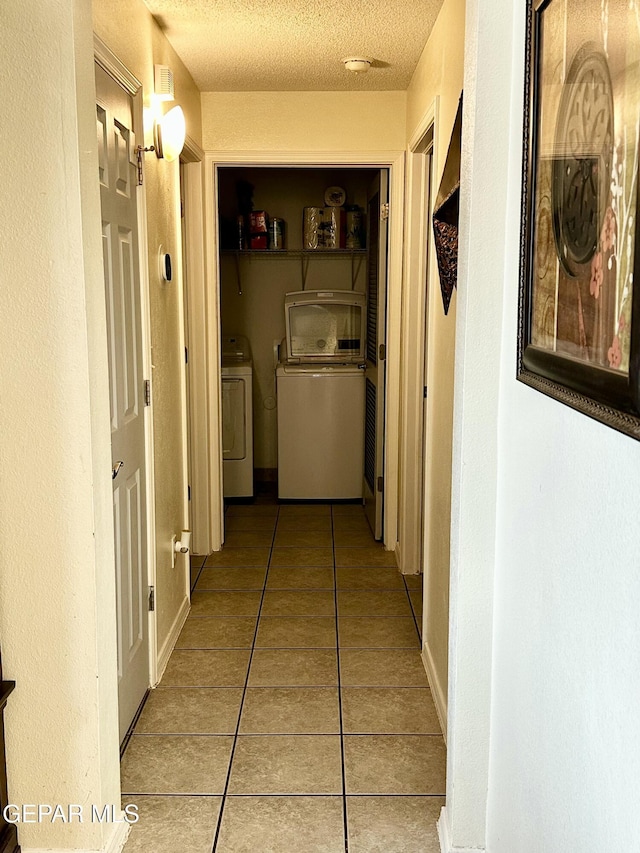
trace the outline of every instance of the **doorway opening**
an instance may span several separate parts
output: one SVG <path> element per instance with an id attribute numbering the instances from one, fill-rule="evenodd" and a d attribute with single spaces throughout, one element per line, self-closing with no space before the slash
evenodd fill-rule
<path id="1" fill-rule="evenodd" d="M 404 475 L 400 486 L 401 516 L 399 535 L 401 546 L 399 557 L 401 569 L 425 572 L 425 539 L 427 535 L 427 511 L 428 492 L 426 469 L 428 464 L 427 437 L 429 338 L 429 308 L 431 237 L 432 169 L 434 156 L 434 119 L 432 115 L 427 127 L 421 131 L 410 147 L 407 167 L 407 214 L 405 256 L 406 284 L 403 295 L 402 404 L 401 469 Z"/>
<path id="2" fill-rule="evenodd" d="M 433 243 L 432 210 L 439 156 L 437 145 L 438 103 L 436 99 L 419 124 L 410 142 L 407 160 L 407 187 L 404 303 L 403 315 L 401 468 L 402 472 L 398 562 L 403 572 L 420 571 L 422 575 L 422 658 L 431 685 L 440 723 L 446 739 L 449 569 L 450 560 L 448 532 L 450 520 L 453 369 L 455 337 L 455 303 L 447 316 L 443 310 Z"/>
<path id="3" fill-rule="evenodd" d="M 194 464 L 207 473 L 209 489 L 209 512 L 200 512 L 192 491 L 192 506 L 194 553 L 207 554 L 219 550 L 224 542 L 223 453 L 223 434 L 221 372 L 222 336 L 221 309 L 226 285 L 237 295 L 239 286 L 245 288 L 246 275 L 255 275 L 260 266 L 270 269 L 285 265 L 292 277 L 290 289 L 310 288 L 316 278 L 316 287 L 322 287 L 321 270 L 342 268 L 342 290 L 351 290 L 352 283 L 364 275 L 366 288 L 367 260 L 359 260 L 351 251 L 339 261 L 322 257 L 322 253 L 305 253 L 287 248 L 285 258 L 266 259 L 268 250 L 238 256 L 240 251 L 223 245 L 222 213 L 219 203 L 221 185 L 232 169 L 256 170 L 261 179 L 269 172 L 287 174 L 295 186 L 296 174 L 315 173 L 319 205 L 323 203 L 325 190 L 332 184 L 341 188 L 345 173 L 367 173 L 367 179 L 383 172 L 388 175 L 389 205 L 383 212 L 389 235 L 385 270 L 389 284 L 384 332 L 387 337 L 383 429 L 387 450 L 383 457 L 385 508 L 381 537 L 386 547 L 393 548 L 397 540 L 397 512 L 400 319 L 404 174 L 404 154 L 400 152 L 381 152 L 377 155 L 319 154 L 311 155 L 291 154 L 284 160 L 265 154 L 226 157 L 210 154 L 205 157 L 206 286 L 194 298 L 189 294 L 189 315 L 198 321 L 190 326 L 190 336 L 196 325 L 206 367 L 196 381 L 190 366 L 190 389 L 199 400 L 206 401 L 206 421 L 198 431 L 190 429 Z M 300 198 L 293 215 L 287 213 L 301 248 L 302 212 L 311 199 Z M 269 384 L 274 385 L 274 340 L 273 335 L 268 341 Z M 274 463 L 259 464 L 255 457 L 255 467 L 268 469 L 259 473 L 259 477 L 268 477 Z M 264 412 L 273 401 L 267 392 L 259 402 Z M 230 269 L 228 286 L 223 280 L 225 263 Z M 238 214 L 237 201 L 230 217 L 232 225 Z M 269 212 L 278 219 L 279 211 L 274 208 Z M 280 343 L 284 331 L 275 333 Z M 367 181 L 361 178 L 359 183 L 367 187 Z M 280 318 L 284 314 L 281 301 Z M 259 209 L 254 197 L 254 208 Z"/>
<path id="4" fill-rule="evenodd" d="M 384 310 L 386 291 L 386 241 L 377 237 L 381 230 L 370 223 L 380 212 L 380 170 L 267 167 L 230 167 L 218 169 L 218 193 L 222 415 L 223 492 L 227 499 L 253 498 L 254 492 L 276 487 L 282 499 L 364 498 L 367 485 L 364 446 L 370 449 L 376 471 L 383 470 L 382 434 L 376 449 L 376 418 L 367 419 L 367 442 L 365 436 L 365 364 L 367 387 L 373 385 L 380 362 L 375 341 L 385 341 Z M 372 504 L 379 493 L 377 539 L 382 537 L 382 483 L 373 477 Z M 329 481 L 344 476 L 345 467 L 353 467 L 350 483 L 333 488 Z M 368 210 L 372 183 L 376 182 L 376 211 Z M 312 420 L 300 420 L 300 393 Z M 373 356 L 360 333 L 360 318 L 369 340 L 373 339 Z M 378 423 L 384 423 L 384 393 L 377 414 Z M 341 376 L 327 364 L 341 362 Z M 304 371 L 303 364 L 315 363 L 316 371 Z M 286 334 L 294 331 L 296 352 Z M 321 326 L 321 316 L 338 335 Z M 369 307 L 360 313 L 358 297 Z M 279 363 L 288 364 L 288 371 L 275 369 Z M 283 406 L 278 411 L 278 389 Z M 354 378 L 346 376 L 348 363 Z"/>

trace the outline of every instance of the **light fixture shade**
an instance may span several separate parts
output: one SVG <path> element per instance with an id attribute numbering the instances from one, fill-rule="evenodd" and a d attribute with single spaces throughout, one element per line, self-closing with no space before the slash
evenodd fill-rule
<path id="1" fill-rule="evenodd" d="M 178 158 L 184 146 L 186 134 L 186 128 L 184 114 L 180 106 L 175 106 L 164 115 L 155 125 L 155 147 L 157 156 L 170 162 Z"/>
<path id="2" fill-rule="evenodd" d="M 342 60 L 346 69 L 355 73 L 365 73 L 369 70 L 372 61 L 370 59 L 363 57 L 348 57 Z"/>

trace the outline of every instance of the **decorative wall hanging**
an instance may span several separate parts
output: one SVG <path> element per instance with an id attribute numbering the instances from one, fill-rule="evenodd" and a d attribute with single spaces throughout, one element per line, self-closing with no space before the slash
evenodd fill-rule
<path id="1" fill-rule="evenodd" d="M 459 103 L 439 190 L 434 207 L 433 222 L 435 245 L 445 316 L 448 312 L 452 293 L 457 281 L 459 199 L 462 119 L 462 96 Z"/>
<path id="2" fill-rule="evenodd" d="M 638 224 L 638 158 L 640 146 L 640 6 L 632 0 L 529 0 L 525 101 L 524 168 L 521 243 L 518 379 L 615 428 L 640 439 L 640 292 L 634 295 L 634 281 L 640 289 L 640 248 Z"/>

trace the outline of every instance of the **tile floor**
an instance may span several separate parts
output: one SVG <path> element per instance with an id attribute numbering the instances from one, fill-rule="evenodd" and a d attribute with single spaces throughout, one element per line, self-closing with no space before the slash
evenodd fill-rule
<path id="1" fill-rule="evenodd" d="M 372 539 L 361 507 L 353 505 L 263 503 L 229 506 L 226 515 L 226 545 L 222 552 L 192 560 L 192 609 L 159 687 L 151 692 L 129 740 L 122 761 L 123 803 L 137 803 L 141 819 L 133 828 L 124 853 L 431 853 L 439 851 L 435 823 L 445 799 L 445 747 L 421 661 L 418 630 L 421 595 L 418 577 L 402 578 L 395 568 L 394 557 Z"/>

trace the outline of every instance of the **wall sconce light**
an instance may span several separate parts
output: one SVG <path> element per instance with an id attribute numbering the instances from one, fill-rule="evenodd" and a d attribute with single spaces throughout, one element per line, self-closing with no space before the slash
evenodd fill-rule
<path id="1" fill-rule="evenodd" d="M 169 162 L 176 160 L 180 155 L 184 146 L 186 134 L 185 118 L 181 106 L 175 106 L 163 116 L 154 121 L 154 146 L 145 146 L 139 145 L 136 150 L 137 158 L 138 186 L 143 184 L 143 169 L 142 160 L 145 153 L 155 152 L 158 158 L 162 158 Z M 170 67 L 165 65 L 154 65 L 154 90 L 153 99 L 158 109 L 160 102 L 174 101 L 174 78 Z"/>
<path id="2" fill-rule="evenodd" d="M 160 119 L 155 121 L 154 130 L 154 145 L 157 158 L 163 158 L 169 162 L 176 160 L 180 155 L 185 144 L 186 128 L 184 114 L 180 106 L 175 106 Z"/>

